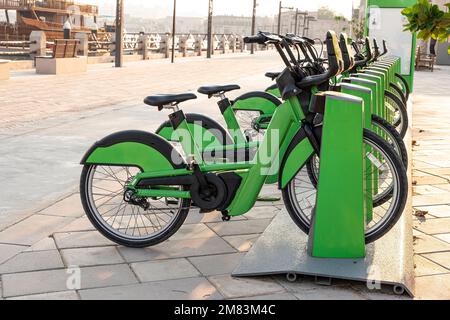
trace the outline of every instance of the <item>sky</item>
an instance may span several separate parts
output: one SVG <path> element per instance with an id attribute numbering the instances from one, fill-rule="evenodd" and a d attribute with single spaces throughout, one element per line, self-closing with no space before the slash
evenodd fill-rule
<path id="1" fill-rule="evenodd" d="M 134 16 L 138 16 L 146 18 L 159 18 L 172 15 L 173 0 L 124 0 L 125 6 L 125 11 Z M 282 6 L 298 8 L 302 10 L 314 11 L 321 6 L 327 6 L 338 13 L 347 17 L 351 16 L 352 1 L 354 1 L 356 7 L 359 3 L 359 0 L 284 0 Z M 252 13 L 253 0 L 214 0 L 214 15 L 221 15 L 225 14 L 250 16 Z M 202 17 L 207 15 L 208 0 L 177 0 L 177 15 L 182 16 Z M 279 0 L 257 0 L 259 4 L 257 8 L 257 14 L 261 16 L 272 16 L 278 12 Z M 115 0 L 77 0 L 75 2 L 96 4 L 100 5 L 100 15 L 113 15 L 115 11 Z"/>

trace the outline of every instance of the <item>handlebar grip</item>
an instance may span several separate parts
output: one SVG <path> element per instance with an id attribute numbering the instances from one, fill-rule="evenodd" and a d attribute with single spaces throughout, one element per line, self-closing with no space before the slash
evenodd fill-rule
<path id="1" fill-rule="evenodd" d="M 244 37 L 244 43 L 251 44 L 265 44 L 266 40 L 266 38 L 261 36 L 262 35 L 257 35 L 253 36 L 250 36 Z"/>

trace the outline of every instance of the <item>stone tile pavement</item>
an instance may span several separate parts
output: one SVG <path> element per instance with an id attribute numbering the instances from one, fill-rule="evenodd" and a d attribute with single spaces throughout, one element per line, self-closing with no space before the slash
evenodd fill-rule
<path id="1" fill-rule="evenodd" d="M 222 222 L 219 212 L 203 215 L 193 210 L 179 233 L 168 241 L 152 248 L 134 249 L 117 246 L 97 233 L 84 215 L 77 192 L 73 192 L 52 201 L 42 210 L 32 211 L 25 218 L 0 231 L 0 299 L 267 299 L 408 299 L 392 295 L 390 290 L 370 291 L 362 284 L 345 281 L 334 281 L 332 286 L 320 286 L 307 277 L 293 283 L 280 276 L 238 279 L 230 277 L 231 272 L 274 217 L 283 207 L 281 202 L 261 203 L 248 214 L 229 223 Z M 419 73 L 415 97 L 414 120 L 414 137 L 416 141 L 414 157 L 414 169 L 415 189 L 414 206 L 419 210 L 428 212 L 422 218 L 419 211 L 415 221 L 417 298 L 449 298 L 450 270 L 450 218 L 448 197 L 450 173 L 450 165 L 448 137 L 450 132 L 449 126 L 450 112 L 445 110 L 447 93 L 434 85 L 433 79 L 440 77 L 439 83 L 448 82 L 450 69 L 442 68 L 433 74 Z M 68 133 L 71 128 L 57 121 L 62 135 Z M 93 117 L 92 122 L 82 123 L 92 129 L 98 118 Z M 54 77 L 55 86 L 62 86 L 65 82 Z M 252 72 L 262 72 L 263 66 L 248 69 Z M 273 189 L 267 189 L 266 194 L 280 194 Z M 82 118 L 73 118 L 72 123 L 83 122 Z M 253 81 L 254 77 L 249 75 L 243 82 Z M 30 129 L 30 123 L 16 125 Z M 124 122 L 130 126 L 132 114 Z M 60 117 L 57 111 L 53 116 L 56 120 Z M 112 118 L 104 126 L 111 125 Z M 73 146 L 73 142 L 68 141 L 69 147 Z M 216 73 L 211 81 L 218 78 Z M 129 67 L 136 73 L 134 66 Z"/>
<path id="2" fill-rule="evenodd" d="M 425 72 L 419 72 L 416 77 L 413 116 L 413 177 L 414 237 L 414 242 L 416 273 L 416 292 L 417 298 L 435 299 L 450 299 L 450 108 L 450 96 L 448 85 L 450 81 L 450 67 L 439 66 L 435 73 Z"/>

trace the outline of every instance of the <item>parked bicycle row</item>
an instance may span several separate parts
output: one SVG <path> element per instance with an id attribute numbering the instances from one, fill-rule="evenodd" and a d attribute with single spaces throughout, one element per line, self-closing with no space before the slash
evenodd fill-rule
<path id="1" fill-rule="evenodd" d="M 296 225 L 304 232 L 309 233 L 314 215 L 317 190 L 320 186 L 320 160 L 324 127 L 330 126 L 325 116 L 327 108 L 338 109 L 341 102 L 361 101 L 364 111 L 364 130 L 360 138 L 364 147 L 365 179 L 364 188 L 370 203 L 367 207 L 366 243 L 376 241 L 394 226 L 404 210 L 408 193 L 407 171 L 408 157 L 403 139 L 408 129 L 407 103 L 410 91 L 407 83 L 400 73 L 400 59 L 388 55 L 388 44 L 383 40 L 382 53 L 376 40 L 364 39 L 356 43 L 343 34 L 338 37 L 333 31 L 329 31 L 320 53 L 311 39 L 291 34 L 284 36 L 262 32 L 244 39 L 247 44 L 274 45 L 285 66 L 284 70 L 265 74 L 277 83 L 265 90 L 246 93 L 233 100 L 226 98 L 227 93 L 241 88 L 237 84 L 205 86 L 198 89 L 198 93 L 218 98 L 218 105 L 226 124 L 226 128 L 206 115 L 185 113 L 178 107 L 181 103 L 198 98 L 192 93 L 156 95 L 145 98 L 144 102 L 161 110 L 170 110 L 169 120 L 161 125 L 155 133 L 134 130 L 115 133 L 95 143 L 81 160 L 84 166 L 80 183 L 81 199 L 88 218 L 103 235 L 118 244 L 134 247 L 152 246 L 169 239 L 182 226 L 191 208 L 198 208 L 203 215 L 216 210 L 222 213 L 224 221 L 247 213 L 254 207 L 265 184 L 277 184 L 282 193 L 286 208 Z M 345 128 L 345 122 L 333 126 Z"/>

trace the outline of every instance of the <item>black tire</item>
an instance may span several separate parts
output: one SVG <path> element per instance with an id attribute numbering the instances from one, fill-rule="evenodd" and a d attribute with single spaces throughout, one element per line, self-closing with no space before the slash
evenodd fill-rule
<path id="1" fill-rule="evenodd" d="M 409 161 L 408 154 L 405 143 L 398 132 L 393 125 L 384 119 L 376 115 L 372 115 L 372 125 L 379 128 L 387 134 L 392 142 L 392 146 L 398 155 L 400 157 L 405 168 L 408 169 L 408 163 Z M 318 180 L 317 174 L 318 174 L 317 160 L 316 157 L 312 157 L 306 164 L 307 173 L 310 180 L 314 187 L 317 188 Z M 381 205 L 387 201 L 390 197 L 387 197 L 374 202 L 374 207 Z M 374 132 L 378 134 L 378 132 Z"/>
<path id="2" fill-rule="evenodd" d="M 401 99 L 405 106 L 407 106 L 407 100 L 406 96 L 403 92 L 401 88 L 396 84 L 392 83 L 390 83 L 389 86 L 392 92 L 396 95 Z"/>
<path id="3" fill-rule="evenodd" d="M 116 243 L 127 247 L 138 248 L 153 246 L 165 241 L 178 231 L 183 224 L 189 212 L 190 199 L 180 199 L 180 209 L 173 220 L 174 221 L 170 221 L 170 226 L 161 232 L 149 237 L 140 239 L 136 239 L 119 232 L 113 232 L 112 229 L 107 227 L 107 222 L 96 213 L 89 198 L 89 184 L 91 172 L 98 166 L 92 165 L 85 165 L 83 168 L 80 181 L 80 194 L 83 207 L 88 218 L 95 228 L 104 236 L 108 239 Z"/>
<path id="4" fill-rule="evenodd" d="M 376 115 L 372 115 L 372 124 L 373 126 L 381 128 L 384 132 L 388 134 L 394 149 L 400 157 L 406 169 L 408 169 L 408 154 L 404 140 L 402 138 L 394 126 L 384 119 Z"/>
<path id="5" fill-rule="evenodd" d="M 409 122 L 407 108 L 405 104 L 394 94 L 392 92 L 386 91 L 385 92 L 385 99 L 386 103 L 388 103 L 397 111 L 399 116 L 398 119 L 394 119 L 394 122 L 391 124 L 398 129 L 397 130 L 402 138 L 403 140 L 408 130 Z"/>
<path id="6" fill-rule="evenodd" d="M 401 75 L 399 74 L 395 74 L 396 77 L 405 89 L 404 95 L 405 94 L 407 100 L 409 100 L 410 94 L 411 93 L 409 85 L 405 78 Z M 403 90 L 402 91 L 403 93 Z"/>
<path id="7" fill-rule="evenodd" d="M 388 232 L 397 222 L 401 216 L 405 208 L 408 195 L 408 183 L 406 170 L 393 148 L 384 140 L 374 133 L 368 130 L 364 130 L 364 140 L 377 147 L 378 149 L 383 151 L 383 156 L 389 160 L 391 169 L 393 170 L 393 177 L 395 177 L 396 187 L 392 188 L 392 195 L 393 197 L 395 192 L 395 202 L 393 208 L 390 213 L 378 227 L 370 232 L 366 232 L 366 243 L 370 243 L 379 239 Z M 284 203 L 289 214 L 298 227 L 304 232 L 309 234 L 310 230 L 310 221 L 303 214 L 298 212 L 295 196 L 292 195 L 292 188 L 295 188 L 295 177 L 292 182 L 287 185 L 282 191 Z"/>

